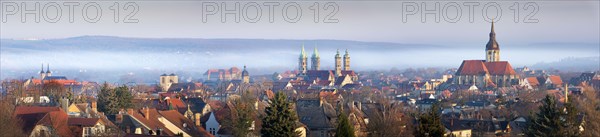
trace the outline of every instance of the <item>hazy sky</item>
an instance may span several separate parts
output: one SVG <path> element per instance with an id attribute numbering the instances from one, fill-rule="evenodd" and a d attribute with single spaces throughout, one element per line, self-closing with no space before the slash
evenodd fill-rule
<path id="1" fill-rule="evenodd" d="M 455 50 L 433 51 L 396 51 L 369 53 L 353 50 L 353 67 L 361 69 L 376 69 L 400 66 L 405 67 L 452 66 L 457 67 L 463 59 L 483 59 L 483 48 L 488 39 L 491 19 L 495 19 L 497 38 L 502 50 L 502 60 L 508 60 L 516 67 L 542 62 L 552 62 L 567 57 L 581 57 L 600 56 L 600 4 L 599 0 L 513 1 L 508 0 L 496 1 L 416 1 L 395 1 L 391 0 L 365 1 L 360 0 L 314 1 L 309 0 L 301 1 L 234 1 L 158 0 L 141 0 L 129 2 L 104 0 L 66 1 L 39 1 L 31 0 L 21 1 L 1 0 L 0 5 L 0 39 L 50 39 L 94 35 L 152 38 L 238 38 L 261 39 L 328 39 L 402 43 L 422 46 L 433 45 L 449 47 L 460 47 Z M 97 53 L 93 51 L 84 57 L 77 57 L 80 53 L 75 54 L 53 53 L 42 53 L 25 57 L 20 53 L 2 54 L 2 68 L 38 68 L 39 63 L 54 63 L 58 68 L 85 69 L 97 67 L 118 67 L 127 66 L 139 69 L 152 67 L 171 66 L 202 71 L 212 67 L 240 66 L 250 62 L 259 67 L 283 67 L 287 69 L 297 68 L 296 60 L 298 51 L 294 50 L 276 57 L 269 55 L 244 55 L 227 53 L 219 54 L 220 59 L 227 56 L 226 60 L 211 60 L 211 58 L 200 57 L 191 59 L 202 63 L 184 67 L 170 61 L 179 57 L 163 54 Z M 599 48 L 568 50 L 572 46 L 583 47 L 596 44 Z M 150 62 L 134 59 L 146 56 L 160 59 Z M 331 67 L 332 59 L 327 57 L 322 63 L 324 68 Z M 111 62 L 111 58 L 133 58 L 127 61 Z M 329 57 L 335 51 L 321 51 L 322 55 Z M 527 50 L 521 50 L 523 46 L 534 47 Z M 166 68 L 165 72 L 172 72 L 172 68 Z M 552 45 L 550 51 L 543 48 Z M 157 62 L 173 64 L 157 65 Z"/>
<path id="2" fill-rule="evenodd" d="M 129 3 L 118 1 L 60 1 L 53 3 L 42 1 L 4 1 L 0 7 L 2 19 L 0 37 L 14 39 L 40 39 L 61 38 L 88 35 L 100 35 L 134 37 L 173 38 L 248 38 L 271 39 L 337 39 L 346 40 L 433 44 L 462 46 L 463 45 L 479 45 L 487 40 L 490 23 L 483 18 L 495 18 L 497 13 L 495 6 L 499 6 L 501 15 L 497 20 L 496 29 L 498 40 L 505 46 L 536 43 L 599 43 L 599 8 L 600 4 L 597 0 L 589 1 L 483 1 L 479 2 L 461 1 L 434 1 L 420 2 L 383 0 L 379 1 L 281 1 L 277 2 L 263 1 L 218 1 L 210 2 L 190 0 L 164 1 L 160 0 L 136 1 Z M 41 4 L 37 11 L 41 12 L 40 22 L 36 24 L 34 14 L 25 14 L 25 23 L 21 22 L 24 5 L 29 11 L 35 9 L 35 2 Z M 302 14 L 294 24 L 285 20 L 283 14 L 292 19 L 297 15 L 296 6 L 302 10 Z M 241 12 L 239 24 L 233 14 L 225 14 L 225 23 L 221 22 L 221 13 L 232 12 Z M 84 13 L 89 21 L 96 17 L 96 6 L 103 10 L 95 24 L 85 20 Z M 424 14 L 425 22 L 422 21 L 421 9 L 426 13 L 440 13 L 439 22 L 435 22 L 435 14 Z M 319 23 L 314 22 L 315 16 L 314 3 L 318 3 L 319 14 Z M 131 19 L 137 19 L 137 23 L 122 23 L 127 15 L 133 15 Z M 330 19 L 337 19 L 337 23 L 323 23 L 327 15 L 333 15 Z M 73 7 L 73 24 L 69 20 L 69 7 Z M 115 9 L 119 9 L 118 23 L 115 23 L 115 13 Z M 56 6 L 62 10 L 60 18 L 55 19 L 58 12 Z M 260 17 L 256 19 L 257 7 L 261 8 Z M 235 3 L 239 3 L 239 8 L 235 8 Z M 207 15 L 204 23 L 202 15 Z M 269 22 L 269 17 L 273 17 L 273 22 Z M 486 12 L 484 7 L 488 7 Z"/>

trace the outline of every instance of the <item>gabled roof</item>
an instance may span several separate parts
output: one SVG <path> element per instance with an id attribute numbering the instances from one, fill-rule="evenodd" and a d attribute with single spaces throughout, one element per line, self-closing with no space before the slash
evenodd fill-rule
<path id="1" fill-rule="evenodd" d="M 68 119 L 68 115 L 63 111 L 51 111 L 53 112 L 49 112 L 35 125 L 40 125 L 51 126 L 54 130 L 55 128 L 55 133 L 62 137 L 68 137 L 73 136 L 73 135 L 67 124 Z"/>
<path id="2" fill-rule="evenodd" d="M 102 121 L 98 118 L 68 118 L 68 125 L 71 126 L 76 126 L 91 127 L 95 126 L 98 123 Z"/>
<path id="3" fill-rule="evenodd" d="M 538 77 L 530 77 L 526 78 L 526 79 L 529 84 L 529 85 L 534 86 L 538 86 L 540 84 L 537 78 Z"/>
<path id="4" fill-rule="evenodd" d="M 560 85 L 564 84 L 563 83 L 560 76 L 554 75 L 549 76 L 548 78 L 551 82 L 551 84 Z"/>
<path id="5" fill-rule="evenodd" d="M 170 122 L 172 123 L 180 129 L 181 129 L 191 135 L 210 136 L 210 134 L 200 127 L 196 127 L 194 122 L 189 119 L 188 119 L 182 115 L 178 112 L 173 110 L 169 110 L 167 111 L 159 111 L 160 114 L 166 119 Z M 186 125 L 186 127 L 183 126 L 184 122 Z"/>
<path id="6" fill-rule="evenodd" d="M 483 60 L 464 60 L 460 67 L 459 68 L 456 73 L 456 75 L 483 75 L 487 74 L 494 75 L 516 75 L 516 73 L 512 67 L 509 62 L 505 61 L 487 62 Z"/>
<path id="7" fill-rule="evenodd" d="M 516 73 L 512 67 L 509 62 L 505 61 L 497 61 L 495 62 L 486 62 L 484 63 L 490 75 L 516 75 Z"/>
<path id="8" fill-rule="evenodd" d="M 487 74 L 488 71 L 485 65 L 483 60 L 464 60 L 459 68 L 456 73 L 456 75 L 483 75 Z"/>

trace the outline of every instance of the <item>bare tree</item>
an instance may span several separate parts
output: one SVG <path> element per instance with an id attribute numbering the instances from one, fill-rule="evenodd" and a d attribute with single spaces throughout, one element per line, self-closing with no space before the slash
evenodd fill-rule
<path id="1" fill-rule="evenodd" d="M 369 112 L 369 121 L 367 125 L 368 136 L 373 137 L 385 137 L 401 135 L 406 136 L 411 136 L 412 130 L 411 132 L 412 126 L 410 121 L 411 119 L 409 115 L 402 112 L 406 112 L 400 104 L 396 103 L 391 103 L 386 99 L 382 98 L 377 101 L 380 109 Z"/>
<path id="2" fill-rule="evenodd" d="M 585 114 L 584 119 L 584 130 L 582 134 L 582 136 L 600 136 L 600 100 L 598 97 L 598 95 L 594 89 L 586 84 L 584 84 L 583 89 L 583 95 L 573 101 L 577 104 L 578 109 Z"/>
<path id="3" fill-rule="evenodd" d="M 15 136 L 24 136 L 24 134 L 21 128 L 22 126 L 22 122 L 21 120 L 16 118 L 13 114 L 14 112 L 15 106 L 14 102 L 12 98 L 2 97 L 0 99 L 0 129 L 0 136 L 4 137 Z"/>

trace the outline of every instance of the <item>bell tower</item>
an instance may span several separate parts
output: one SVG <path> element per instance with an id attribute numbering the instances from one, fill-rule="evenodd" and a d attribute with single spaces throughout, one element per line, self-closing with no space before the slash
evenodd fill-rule
<path id="1" fill-rule="evenodd" d="M 307 57 L 304 49 L 304 45 L 302 45 L 302 48 L 301 53 L 299 57 L 299 70 L 302 74 L 306 74 L 307 68 Z"/>
<path id="2" fill-rule="evenodd" d="M 339 53 L 339 49 L 338 49 L 336 54 L 335 57 L 335 75 L 337 76 L 341 76 L 342 64 L 342 62 L 341 57 Z"/>
<path id="3" fill-rule="evenodd" d="M 319 70 L 320 68 L 320 57 L 318 52 L 317 47 L 315 47 L 313 53 L 312 57 L 311 58 L 311 70 Z"/>
<path id="4" fill-rule="evenodd" d="M 496 40 L 496 35 L 494 29 L 494 22 L 492 21 L 491 31 L 489 34 L 489 40 L 487 44 L 486 45 L 486 62 L 496 62 L 500 60 L 500 51 L 499 46 Z"/>
<path id="5" fill-rule="evenodd" d="M 345 51 L 344 59 L 343 57 L 344 66 L 343 70 L 350 70 L 350 56 L 347 49 Z"/>

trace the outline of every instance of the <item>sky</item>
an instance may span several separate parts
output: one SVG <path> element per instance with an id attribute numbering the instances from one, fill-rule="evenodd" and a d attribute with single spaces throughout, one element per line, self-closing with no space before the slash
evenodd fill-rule
<path id="1" fill-rule="evenodd" d="M 132 37 L 167 38 L 246 38 L 269 39 L 331 39 L 365 41 L 454 45 L 458 46 L 474 44 L 479 44 L 488 36 L 481 29 L 489 29 L 491 19 L 495 19 L 499 39 L 505 45 L 535 43 L 597 43 L 600 31 L 599 10 L 600 5 L 598 1 L 482 1 L 478 2 L 462 1 L 395 1 L 391 0 L 371 1 L 354 0 L 350 1 L 212 1 L 179 0 L 173 1 L 156 0 L 136 1 L 127 3 L 119 1 L 61 1 L 57 2 L 37 1 L 1 1 L 2 17 L 0 39 L 48 39 L 73 37 L 87 35 L 98 35 Z M 24 24 L 22 14 L 32 11 L 41 13 L 39 23 L 35 21 L 36 14 L 25 14 Z M 227 14 L 223 17 L 220 13 L 238 13 L 239 23 L 235 21 L 236 14 Z M 292 20 L 298 15 L 297 8 L 303 12 L 297 20 Z M 35 8 L 35 3 L 39 3 L 39 8 Z M 57 6 L 63 11 L 58 13 Z M 102 10 L 98 15 L 97 8 Z M 98 21 L 93 19 L 99 15 Z M 438 13 L 434 14 L 420 14 L 422 13 Z M 319 18 L 317 24 L 314 18 Z"/>
<path id="2" fill-rule="evenodd" d="M 411 54 L 395 53 L 375 54 L 352 50 L 356 66 L 366 68 L 391 67 L 382 61 L 373 62 L 374 58 L 384 58 L 394 55 L 390 61 L 397 64 L 417 66 L 458 66 L 462 59 L 482 59 L 483 46 L 487 43 L 492 19 L 494 20 L 497 39 L 502 49 L 502 60 L 510 60 L 515 67 L 534 64 L 538 62 L 552 62 L 567 57 L 579 57 L 600 56 L 600 2 L 596 0 L 582 0 L 522 1 L 500 0 L 478 1 L 446 0 L 408 1 L 378 0 L 372 1 L 354 0 L 316 1 L 312 0 L 296 1 L 269 1 L 263 0 L 237 1 L 233 0 L 217 1 L 177 0 L 173 1 L 159 0 L 140 0 L 128 2 L 121 1 L 101 0 L 70 1 L 2 0 L 0 4 L 0 39 L 56 39 L 83 36 L 110 36 L 144 38 L 196 38 L 293 39 L 300 40 L 323 39 L 403 43 L 418 46 L 436 45 L 450 47 L 456 47 L 457 51 L 405 51 Z M 8 54 L 2 59 L 24 60 L 25 67 L 36 66 L 48 56 L 19 58 L 20 54 Z M 285 57 L 293 61 L 281 63 L 278 67 L 294 68 L 297 51 L 286 51 Z M 235 60 L 260 60 L 239 55 L 221 54 Z M 568 50 L 571 46 L 599 45 L 586 50 Z M 53 58 L 53 64 L 68 65 L 60 60 L 71 56 Z M 450 61 L 434 62 L 438 59 L 451 57 Z M 544 49 L 546 46 L 558 46 L 563 48 Z M 89 53 L 95 55 L 111 56 L 104 53 Z M 230 66 L 234 64 L 241 67 L 239 62 L 220 66 Z M 270 61 L 262 60 L 256 63 L 264 64 Z M 521 50 L 522 47 L 534 47 L 528 50 Z M 334 51 L 322 51 L 323 55 Z M 154 53 L 146 56 L 161 56 Z M 461 53 L 457 58 L 455 53 Z M 328 59 L 324 63 L 330 64 Z M 126 63 L 112 65 L 119 66 Z M 59 53 L 46 53 L 54 55 Z"/>

